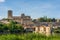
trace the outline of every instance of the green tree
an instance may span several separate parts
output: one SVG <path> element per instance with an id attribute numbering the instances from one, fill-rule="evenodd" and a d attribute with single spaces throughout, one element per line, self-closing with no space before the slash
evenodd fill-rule
<path id="1" fill-rule="evenodd" d="M 48 18 L 42 17 L 38 19 L 40 22 L 46 22 L 48 20 L 46 19 Z"/>
<path id="2" fill-rule="evenodd" d="M 55 18 L 51 19 L 53 18 L 47 18 L 47 16 L 45 16 L 38 19 L 40 22 L 55 22 L 57 20 Z"/>
<path id="3" fill-rule="evenodd" d="M 23 27 L 19 24 L 19 25 L 15 23 L 17 22 L 12 21 L 11 20 L 9 25 L 8 23 L 8 25 L 10 32 L 14 33 L 20 31 L 18 32 L 23 31 Z"/>
<path id="4" fill-rule="evenodd" d="M 55 22 L 57 20 L 54 18 L 53 17 L 52 22 Z"/>
<path id="5" fill-rule="evenodd" d="M 52 22 L 50 17 L 49 19 L 48 17 L 47 22 Z"/>

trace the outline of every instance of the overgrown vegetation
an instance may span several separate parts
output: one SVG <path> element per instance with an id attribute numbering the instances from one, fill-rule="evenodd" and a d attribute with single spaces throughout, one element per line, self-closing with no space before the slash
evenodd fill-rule
<path id="1" fill-rule="evenodd" d="M 0 23 L 0 33 L 18 33 L 23 32 L 24 29 L 23 29 L 22 25 L 18 24 L 15 23 L 17 22 L 12 21 L 11 20 L 9 24 L 6 24 Z"/>
<path id="2" fill-rule="evenodd" d="M 60 34 L 58 35 L 51 36 L 47 37 L 43 35 L 39 34 L 29 33 L 25 34 L 10 34 L 0 35 L 0 40 L 60 40 Z"/>

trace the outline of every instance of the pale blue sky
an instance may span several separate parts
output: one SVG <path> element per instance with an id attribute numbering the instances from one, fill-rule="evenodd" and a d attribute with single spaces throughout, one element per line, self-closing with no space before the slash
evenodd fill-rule
<path id="1" fill-rule="evenodd" d="M 8 10 L 12 10 L 13 12 L 13 13 L 14 16 L 18 16 L 22 13 L 26 13 L 24 14 L 29 15 L 33 18 L 38 18 L 44 16 L 46 16 L 52 18 L 60 18 L 60 0 L 0 0 L 0 19 L 6 17 L 7 17 L 7 12 Z"/>

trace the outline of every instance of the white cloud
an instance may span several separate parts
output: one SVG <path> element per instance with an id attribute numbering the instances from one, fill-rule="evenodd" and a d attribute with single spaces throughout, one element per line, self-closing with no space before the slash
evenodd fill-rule
<path id="1" fill-rule="evenodd" d="M 4 17 L 0 16 L 0 20 Z"/>
<path id="2" fill-rule="evenodd" d="M 5 0 L 0 0 L 0 2 L 5 2 Z"/>

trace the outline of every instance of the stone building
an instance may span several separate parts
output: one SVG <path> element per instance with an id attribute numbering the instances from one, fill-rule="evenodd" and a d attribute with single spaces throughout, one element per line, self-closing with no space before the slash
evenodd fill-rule
<path id="1" fill-rule="evenodd" d="M 60 22 L 60 19 L 57 19 L 56 22 Z"/>
<path id="2" fill-rule="evenodd" d="M 30 16 L 25 16 L 24 12 L 23 14 L 22 12 L 21 16 L 13 16 L 12 13 L 13 13 L 12 10 L 8 10 L 8 19 L 13 20 L 24 25 L 25 24 L 31 24 L 32 20 Z"/>
<path id="3" fill-rule="evenodd" d="M 8 13 L 8 19 L 12 19 L 12 10 L 9 10 Z"/>
<path id="4" fill-rule="evenodd" d="M 51 29 L 52 28 L 48 25 L 49 26 L 44 25 L 40 25 L 42 26 L 35 27 L 35 33 L 39 33 L 44 34 L 48 36 L 52 34 Z"/>

